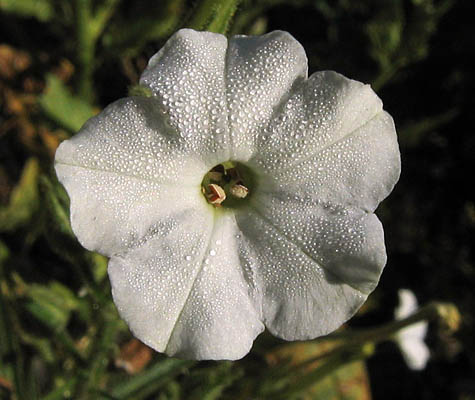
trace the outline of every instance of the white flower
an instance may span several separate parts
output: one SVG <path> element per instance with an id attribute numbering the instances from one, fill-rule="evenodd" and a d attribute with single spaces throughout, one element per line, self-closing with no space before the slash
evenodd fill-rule
<path id="1" fill-rule="evenodd" d="M 427 331 L 428 324 L 426 320 L 411 325 L 399 331 L 396 336 L 396 340 L 401 350 L 403 356 L 409 368 L 416 370 L 420 370 L 424 369 L 430 356 L 429 350 L 424 341 Z M 401 289 L 398 291 L 399 299 L 399 305 L 395 311 L 395 317 L 398 321 L 404 319 L 414 313 L 418 308 L 418 302 L 413 292 L 406 289 Z"/>
<path id="2" fill-rule="evenodd" d="M 256 336 L 266 327 L 274 334 L 287 340 L 309 339 L 332 332 L 353 315 L 376 285 L 386 261 L 382 226 L 373 211 L 391 191 L 400 174 L 400 161 L 394 123 L 371 88 L 331 71 L 317 72 L 307 79 L 307 58 L 301 45 L 288 33 L 276 31 L 259 37 L 236 36 L 229 40 L 218 34 L 183 29 L 176 33 L 150 61 L 140 83 L 152 90 L 153 96 L 122 98 L 86 123 L 77 135 L 61 144 L 56 154 L 56 173 L 70 195 L 72 228 L 85 248 L 110 256 L 109 269 L 113 297 L 119 311 L 137 337 L 158 351 L 185 358 L 208 359 L 238 359 L 248 353 Z M 232 197 L 229 183 L 244 186 L 241 197 Z M 211 176 L 219 181 L 212 188 L 207 183 Z M 221 187 L 227 193 L 226 200 L 217 190 Z"/>

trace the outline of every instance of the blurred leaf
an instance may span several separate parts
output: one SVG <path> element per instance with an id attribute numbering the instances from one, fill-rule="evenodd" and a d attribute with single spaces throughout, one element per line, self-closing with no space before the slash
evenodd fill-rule
<path id="1" fill-rule="evenodd" d="M 72 230 L 69 217 L 69 199 L 63 187 L 56 181 L 53 183 L 47 176 L 43 175 L 39 179 L 42 197 L 45 205 L 44 211 L 47 223 L 45 229 L 46 237 L 50 243 L 54 251 L 63 256 L 67 256 L 70 252 L 74 253 L 81 252 L 81 254 L 84 252 L 78 243 L 76 238 Z"/>
<path id="2" fill-rule="evenodd" d="M 30 158 L 26 163 L 23 169 L 18 185 L 13 189 L 8 206 L 4 207 L 0 207 L 0 232 L 5 231 L 11 231 L 27 224 L 37 209 L 39 203 L 38 186 L 39 164 L 35 158 Z"/>
<path id="3" fill-rule="evenodd" d="M 69 217 L 69 197 L 61 184 L 56 180 L 52 180 L 43 174 L 40 178 L 40 185 L 41 193 L 45 206 L 43 210 L 43 218 L 45 222 L 44 234 L 52 250 L 64 260 L 70 263 L 85 285 L 96 302 L 101 303 L 109 301 L 110 298 L 97 284 L 103 281 L 107 273 L 107 259 L 100 255 L 85 250 L 79 243 L 72 230 Z M 88 309 L 82 306 L 79 310 L 81 317 L 87 318 Z"/>
<path id="4" fill-rule="evenodd" d="M 412 147 L 416 147 L 426 135 L 438 129 L 444 125 L 450 122 L 459 115 L 459 111 L 456 109 L 450 109 L 445 112 L 434 116 L 429 116 L 418 121 L 410 123 L 400 129 L 398 134 L 401 145 Z"/>
<path id="5" fill-rule="evenodd" d="M 77 383 L 78 379 L 75 377 L 61 383 L 47 395 L 41 398 L 41 400 L 62 400 L 69 397 Z"/>
<path id="6" fill-rule="evenodd" d="M 244 373 L 243 369 L 239 369 L 231 362 L 222 362 L 211 368 L 204 368 L 195 372 L 192 377 L 198 381 L 197 387 L 187 398 L 195 400 L 215 400 L 221 398 L 224 391 L 236 381 L 243 377 Z"/>
<path id="7" fill-rule="evenodd" d="M 3 11 L 14 14 L 24 17 L 33 17 L 43 22 L 49 21 L 54 15 L 52 1 L 48 0 L 0 0 L 0 9 Z"/>
<path id="8" fill-rule="evenodd" d="M 339 362 L 338 366 L 329 374 L 323 374 L 320 379 L 309 380 L 310 384 L 305 383 L 307 376 L 311 377 L 320 369 L 325 367 L 328 362 L 333 356 L 332 350 L 338 350 L 338 342 L 323 341 L 325 342 L 299 342 L 285 345 L 271 353 L 267 357 L 277 370 L 281 362 L 290 366 L 279 372 L 288 377 L 288 385 L 297 389 L 303 384 L 303 391 L 296 391 L 298 399 L 305 400 L 317 399 L 370 400 L 371 396 L 369 381 L 364 362 L 360 360 L 352 361 L 351 355 L 346 363 Z"/>
<path id="9" fill-rule="evenodd" d="M 178 25 L 182 17 L 184 6 L 184 0 L 165 0 L 160 3 L 160 7 L 146 7 L 132 16 L 127 14 L 125 19 L 117 18 L 111 21 L 110 25 L 103 37 L 103 41 L 104 45 L 120 55 L 134 56 L 139 53 L 148 42 L 161 40 L 167 38 Z M 124 30 L 124 24 L 128 26 Z"/>
<path id="10" fill-rule="evenodd" d="M 28 399 L 32 398 L 31 394 L 33 388 L 26 384 L 24 357 L 19 344 L 18 337 L 13 330 L 12 326 L 12 322 L 15 311 L 14 305 L 4 297 L 4 291 L 8 293 L 8 288 L 4 269 L 4 265 L 9 256 L 8 248 L 0 240 L 0 337 L 1 341 L 0 348 L 0 365 L 7 364 L 9 368 L 5 371 L 13 384 L 13 389 L 18 399 Z"/>
<path id="11" fill-rule="evenodd" d="M 71 312 L 79 307 L 78 301 L 73 292 L 65 286 L 57 282 L 53 282 L 46 286 L 35 284 L 28 286 L 26 294 L 31 300 L 26 306 L 27 310 L 38 319 L 54 331 L 59 332 L 65 328 L 69 320 Z"/>
<path id="12" fill-rule="evenodd" d="M 367 400 L 371 399 L 371 394 L 368 377 L 364 361 L 356 361 L 339 368 L 334 374 L 323 379 L 312 387 L 308 389 L 307 394 L 309 399 L 319 398 L 349 400 Z"/>
<path id="13" fill-rule="evenodd" d="M 117 311 L 113 305 L 109 300 L 108 304 L 102 307 L 99 315 L 100 321 L 98 327 L 98 336 L 92 343 L 88 368 L 89 372 L 84 387 L 86 393 L 96 392 L 101 383 L 107 376 L 107 369 L 109 362 L 117 351 L 117 338 L 119 333 L 123 331 L 124 323 L 119 317 Z"/>
<path id="14" fill-rule="evenodd" d="M 381 68 L 388 68 L 392 62 L 392 58 L 395 52 L 397 52 L 400 46 L 403 33 L 405 15 L 404 15 L 401 1 L 393 1 L 390 6 L 384 8 L 380 15 L 368 23 L 366 29 L 372 45 L 370 52 L 373 58 L 377 61 Z"/>
<path id="15" fill-rule="evenodd" d="M 167 359 L 162 359 L 143 372 L 117 385 L 111 392 L 112 396 L 118 399 L 134 398 L 138 400 L 154 393 L 157 389 L 166 384 L 179 374 L 194 364 L 194 362 L 190 361 L 171 358 Z"/>
<path id="16" fill-rule="evenodd" d="M 9 255 L 9 251 L 7 246 L 0 240 L 0 264 L 4 263 L 7 259 Z"/>
<path id="17" fill-rule="evenodd" d="M 103 281 L 107 275 L 107 271 L 108 259 L 105 257 L 97 253 L 91 253 L 92 272 L 95 282 L 99 283 Z"/>
<path id="18" fill-rule="evenodd" d="M 4 289 L 4 285 L 7 283 L 4 283 L 5 276 L 4 275 L 4 262 L 8 259 L 9 253 L 8 247 L 0 240 L 0 343 L 2 343 L 2 346 L 0 346 L 0 359 L 11 350 L 9 347 L 9 336 L 7 322 L 7 317 L 5 307 L 3 303 Z"/>
<path id="19" fill-rule="evenodd" d="M 435 33 L 440 19 L 454 4 L 453 0 L 448 0 L 436 2 L 432 0 L 413 0 L 411 8 L 402 0 L 396 0 L 387 3 L 376 17 L 368 22 L 366 26 L 366 31 L 371 43 L 370 54 L 379 66 L 379 74 L 372 83 L 373 89 L 378 90 L 385 84 L 401 69 L 411 64 L 422 60 L 428 55 L 430 40 Z"/>
<path id="20" fill-rule="evenodd" d="M 53 74 L 48 74 L 46 81 L 46 87 L 45 92 L 39 97 L 39 103 L 46 115 L 58 124 L 71 132 L 77 132 L 87 120 L 95 114 L 95 110 L 90 104 L 78 97 L 72 95 L 62 81 Z"/>
<path id="21" fill-rule="evenodd" d="M 27 344 L 38 351 L 38 352 L 45 361 L 52 364 L 55 360 L 56 355 L 53 349 L 53 343 L 49 338 L 45 338 L 37 337 L 34 332 L 30 333 L 25 331 L 19 327 L 15 326 L 17 333 L 20 338 L 22 343 Z"/>
<path id="22" fill-rule="evenodd" d="M 180 400 L 185 398 L 182 393 L 184 388 L 183 385 L 175 381 L 171 381 L 162 389 L 161 389 L 160 393 L 157 399 L 158 400 Z"/>

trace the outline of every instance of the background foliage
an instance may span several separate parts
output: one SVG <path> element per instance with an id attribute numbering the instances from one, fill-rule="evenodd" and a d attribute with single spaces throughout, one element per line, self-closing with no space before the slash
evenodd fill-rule
<path id="1" fill-rule="evenodd" d="M 107 0 L 0 0 L 0 398 L 26 399 L 215 399 L 288 398 L 315 399 L 422 398 L 475 399 L 475 350 L 473 341 L 475 294 L 475 270 L 473 248 L 475 221 L 474 183 L 475 145 L 473 104 L 475 39 L 472 2 L 451 0 L 242 0 L 204 0 L 199 3 L 184 0 L 136 1 Z M 433 358 L 422 372 L 408 371 L 395 344 L 389 341 L 336 351 L 341 343 L 330 340 L 288 344 L 264 334 L 257 340 L 250 355 L 237 362 L 195 362 L 165 358 L 134 340 L 112 304 L 106 270 L 107 259 L 82 249 L 69 228 L 68 199 L 54 175 L 52 163 L 57 145 L 77 131 L 86 119 L 133 88 L 148 60 L 174 31 L 183 26 L 239 34 L 261 34 L 274 29 L 288 30 L 302 43 L 308 55 L 310 72 L 331 69 L 372 85 L 397 123 L 404 172 L 395 191 L 377 211 L 384 224 L 389 260 L 379 287 L 345 332 L 391 322 L 399 288 L 411 288 L 422 303 L 436 299 L 454 302 L 462 314 L 461 330 L 454 336 L 434 327 L 427 338 Z"/>

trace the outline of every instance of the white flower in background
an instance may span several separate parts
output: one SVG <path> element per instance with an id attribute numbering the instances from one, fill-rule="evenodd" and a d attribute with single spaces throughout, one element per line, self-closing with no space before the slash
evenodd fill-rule
<path id="1" fill-rule="evenodd" d="M 414 370 L 420 370 L 424 369 L 430 356 L 429 350 L 424 341 L 427 331 L 428 324 L 426 320 L 411 325 L 399 331 L 396 336 L 396 340 L 400 348 L 407 365 Z M 398 291 L 399 301 L 399 305 L 395 310 L 395 319 L 400 320 L 405 319 L 414 313 L 418 308 L 418 302 L 413 292 L 406 289 L 401 289 Z"/>
<path id="2" fill-rule="evenodd" d="M 238 359 L 248 353 L 256 336 L 266 327 L 274 334 L 287 340 L 311 339 L 332 332 L 355 313 L 376 285 L 386 261 L 382 226 L 373 212 L 394 186 L 400 174 L 400 159 L 393 121 L 371 88 L 334 72 L 317 72 L 307 79 L 307 59 L 303 48 L 290 34 L 278 31 L 257 37 L 236 36 L 229 40 L 219 34 L 184 29 L 176 33 L 150 61 L 139 82 L 150 89 L 153 97 L 131 97 L 119 100 L 86 123 L 77 135 L 61 144 L 56 154 L 56 172 L 71 198 L 71 225 L 83 246 L 110 257 L 109 268 L 113 297 L 119 311 L 137 337 L 155 350 L 179 357 L 201 359 Z"/>

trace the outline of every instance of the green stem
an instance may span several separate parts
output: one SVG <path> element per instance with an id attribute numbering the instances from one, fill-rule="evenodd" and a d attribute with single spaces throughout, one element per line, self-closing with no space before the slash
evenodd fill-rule
<path id="1" fill-rule="evenodd" d="M 344 340 L 346 346 L 360 345 L 369 342 L 376 344 L 386 340 L 392 339 L 397 332 L 404 328 L 421 321 L 438 319 L 446 323 L 451 324 L 446 319 L 457 313 L 456 308 L 452 304 L 437 302 L 430 302 L 405 319 L 393 321 L 378 327 L 359 331 L 351 330 L 332 334 L 322 338 L 318 341 L 334 340 Z"/>
<path id="2" fill-rule="evenodd" d="M 211 19 L 214 7 L 217 0 L 202 0 L 195 8 L 193 15 L 187 24 L 189 28 L 197 30 L 202 30 L 209 21 Z"/>
<path id="3" fill-rule="evenodd" d="M 70 335 L 66 331 L 56 332 L 56 337 L 63 345 L 72 355 L 79 366 L 83 367 L 87 366 L 85 357 L 78 349 L 76 345 Z"/>
<path id="4" fill-rule="evenodd" d="M 192 17 L 187 25 L 190 28 L 197 30 L 205 30 L 225 34 L 241 0 L 202 0 L 197 6 Z"/>
<path id="5" fill-rule="evenodd" d="M 104 3 L 100 6 L 98 8 L 95 14 L 93 23 L 91 29 L 96 40 L 100 35 L 101 35 L 103 31 L 106 24 L 114 12 L 120 0 L 104 0 Z"/>
<path id="6" fill-rule="evenodd" d="M 398 134 L 398 139 L 402 145 L 413 147 L 417 146 L 425 135 L 435 131 L 441 126 L 446 125 L 459 115 L 459 110 L 454 107 L 438 115 L 430 116 L 409 124 L 399 129 Z"/>
<path id="7" fill-rule="evenodd" d="M 240 0 L 225 0 L 221 2 L 215 16 L 210 23 L 207 28 L 208 31 L 225 34 L 228 30 L 231 22 L 236 12 Z"/>
<path id="8" fill-rule="evenodd" d="M 97 41 L 102 33 L 107 22 L 113 13 L 120 0 L 105 0 L 94 15 L 91 0 L 75 0 L 76 26 L 77 42 L 77 60 L 79 68 L 78 89 L 80 96 L 89 102 L 94 101 L 93 79 L 93 75 L 95 67 L 95 53 Z"/>
<path id="9" fill-rule="evenodd" d="M 280 371 L 278 375 L 297 382 L 286 389 L 284 393 L 272 398 L 288 398 L 304 390 L 319 380 L 327 376 L 345 364 L 370 357 L 374 351 L 374 347 L 380 342 L 393 339 L 397 332 L 415 323 L 426 320 L 438 320 L 446 329 L 453 331 L 457 329 L 460 322 L 460 316 L 455 306 L 449 303 L 431 302 L 406 318 L 388 323 L 379 327 L 358 331 L 349 330 L 329 335 L 315 340 L 314 342 L 320 342 L 334 340 L 342 343 L 335 348 L 326 353 L 311 358 L 303 362 Z M 324 363 L 302 378 L 300 370 L 318 361 Z"/>
<path id="10" fill-rule="evenodd" d="M 352 330 L 348 330 L 331 334 L 314 340 L 314 342 L 322 342 L 332 340 L 343 342 L 340 346 L 328 352 L 304 361 L 294 368 L 302 368 L 314 362 L 330 356 L 340 351 L 348 351 L 355 347 L 362 346 L 368 343 L 374 345 L 384 341 L 393 339 L 396 333 L 402 329 L 421 321 L 428 320 L 437 320 L 454 332 L 458 327 L 459 321 L 459 316 L 458 311 L 455 306 L 449 303 L 431 302 L 418 310 L 413 314 L 404 319 L 393 321 L 379 327 L 358 331 Z"/>
<path id="11" fill-rule="evenodd" d="M 194 361 L 183 360 L 172 358 L 167 358 L 159 361 L 152 365 L 147 369 L 136 375 L 125 380 L 117 385 L 111 392 L 112 396 L 117 399 L 140 398 L 149 396 L 153 393 L 152 391 L 170 381 L 176 376 L 196 364 Z"/>
<path id="12" fill-rule="evenodd" d="M 77 55 L 79 67 L 79 74 L 78 87 L 79 95 L 88 101 L 91 102 L 93 98 L 93 81 L 95 44 L 95 41 L 91 34 L 90 28 L 91 18 L 91 0 L 76 0 L 75 2 L 77 45 Z"/>

